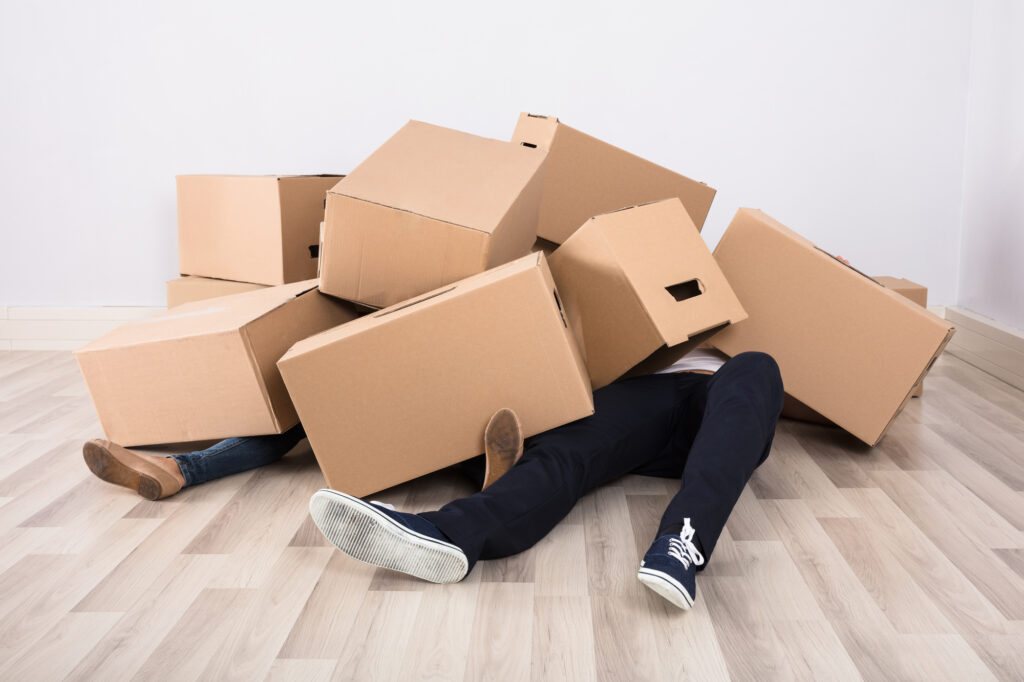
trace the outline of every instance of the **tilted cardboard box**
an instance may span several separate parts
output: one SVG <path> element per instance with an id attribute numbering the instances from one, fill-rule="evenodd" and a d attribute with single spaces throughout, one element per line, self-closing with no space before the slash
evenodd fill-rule
<path id="1" fill-rule="evenodd" d="M 374 307 L 388 306 L 528 254 L 535 240 L 544 152 L 411 120 L 328 193 L 321 271 L 321 290 L 329 294 Z"/>
<path id="2" fill-rule="evenodd" d="M 356 318 L 352 305 L 320 294 L 313 280 L 183 304 L 158 316 L 123 325 L 75 352 L 106 437 L 125 446 L 169 443 L 279 433 L 297 424 L 297 416 L 275 363 L 294 342 Z"/>
<path id="3" fill-rule="evenodd" d="M 673 198 L 592 217 L 550 256 L 550 266 L 572 326 L 580 334 L 580 343 L 594 390 L 613 382 L 661 348 L 673 348 L 671 355 L 659 352 L 651 371 L 667 365 L 726 325 L 746 318 L 744 311 L 680 200 Z"/>
<path id="4" fill-rule="evenodd" d="M 912 301 L 923 308 L 927 308 L 927 288 L 904 278 L 900 278 L 888 276 L 875 276 L 874 279 L 884 286 L 896 292 Z M 915 387 L 912 393 L 912 397 L 920 397 L 923 393 L 923 378 Z"/>
<path id="5" fill-rule="evenodd" d="M 186 303 L 264 288 L 268 285 L 208 278 L 195 276 L 184 276 L 166 282 L 167 307 L 171 308 Z"/>
<path id="6" fill-rule="evenodd" d="M 515 410 L 528 437 L 593 413 L 592 393 L 576 341 L 563 316 L 555 286 L 543 255 L 538 252 L 297 343 L 278 363 L 329 487 L 357 496 L 366 495 L 481 454 L 486 423 L 496 410 L 505 407 Z"/>
<path id="7" fill-rule="evenodd" d="M 629 206 L 674 197 L 680 198 L 698 230 L 702 228 L 716 191 L 705 184 L 691 179 L 581 132 L 560 122 L 556 117 L 522 113 L 512 137 L 514 143 L 547 150 L 548 156 L 545 169 L 540 212 L 537 230 L 538 236 L 556 243 L 562 243 L 590 217 Z"/>
<path id="8" fill-rule="evenodd" d="M 840 261 L 760 211 L 742 208 L 736 215 L 713 253 L 750 317 L 743 322 L 729 327 L 714 337 L 711 344 L 731 356 L 753 349 L 771 354 L 779 364 L 787 393 L 871 446 L 878 442 L 955 331 L 951 325 Z"/>
<path id="9" fill-rule="evenodd" d="M 183 175 L 177 177 L 179 256 L 179 274 L 274 285 L 301 281 L 317 277 L 319 238 L 319 223 L 323 220 L 326 192 L 344 176 L 336 175 L 308 176 L 265 176 Z"/>

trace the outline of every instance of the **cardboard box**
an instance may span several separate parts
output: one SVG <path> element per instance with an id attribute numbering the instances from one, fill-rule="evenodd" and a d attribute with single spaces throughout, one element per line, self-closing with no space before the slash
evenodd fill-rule
<path id="1" fill-rule="evenodd" d="M 528 254 L 535 240 L 544 152 L 411 120 L 328 193 L 320 287 L 326 293 L 374 307 L 391 305 Z"/>
<path id="2" fill-rule="evenodd" d="M 662 348 L 673 348 L 672 354 L 658 353 L 658 369 L 667 366 L 726 325 L 745 319 L 746 314 L 679 199 L 673 198 L 592 217 L 551 255 L 550 266 L 572 326 L 580 334 L 580 343 L 595 391 L 615 380 Z"/>
<path id="3" fill-rule="evenodd" d="M 179 274 L 272 285 L 302 281 L 317 277 L 319 224 L 323 219 L 326 192 L 344 176 L 337 175 L 297 176 L 248 176 L 184 175 L 177 177 L 179 254 Z"/>
<path id="4" fill-rule="evenodd" d="M 166 282 L 167 307 L 171 308 L 186 303 L 222 296 L 265 288 L 267 285 L 216 279 L 193 276 L 184 276 Z"/>
<path id="5" fill-rule="evenodd" d="M 680 198 L 698 229 L 702 229 L 716 190 L 581 132 L 560 122 L 556 117 L 522 113 L 512 137 L 514 143 L 547 150 L 548 158 L 545 170 L 540 212 L 537 230 L 538 236 L 556 243 L 562 243 L 590 217 L 625 207 L 672 197 Z"/>
<path id="6" fill-rule="evenodd" d="M 760 350 L 776 357 L 787 393 L 871 446 L 878 442 L 956 330 L 949 324 L 837 259 L 760 211 L 742 208 L 736 215 L 713 253 L 750 317 L 716 335 L 711 344 L 731 356 L 747 350 Z"/>
<path id="7" fill-rule="evenodd" d="M 927 288 L 923 286 L 906 279 L 887 276 L 877 276 L 873 278 L 881 284 L 907 298 L 923 308 L 927 308 Z M 912 397 L 920 397 L 923 393 L 923 378 L 915 387 L 912 393 Z"/>
<path id="8" fill-rule="evenodd" d="M 592 394 L 578 346 L 564 318 L 555 287 L 543 255 L 533 254 L 297 343 L 278 363 L 329 487 L 361 497 L 481 454 L 486 421 L 501 407 L 515 409 L 527 437 L 592 414 Z"/>
<path id="9" fill-rule="evenodd" d="M 297 416 L 275 363 L 294 342 L 355 318 L 352 305 L 318 293 L 314 280 L 184 304 L 160 315 L 126 324 L 75 351 L 78 361 L 107 438 L 126 446 L 156 444 L 279 433 L 297 424 Z"/>

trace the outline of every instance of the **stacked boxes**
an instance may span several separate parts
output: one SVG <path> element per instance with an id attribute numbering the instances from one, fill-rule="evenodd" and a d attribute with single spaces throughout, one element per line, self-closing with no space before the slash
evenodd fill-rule
<path id="1" fill-rule="evenodd" d="M 301 421 L 330 487 L 364 496 L 480 454 L 486 422 L 499 408 L 513 408 L 528 436 L 586 417 L 594 411 L 592 391 L 626 376 L 664 369 L 698 343 L 709 342 L 731 356 L 750 349 L 771 353 L 779 363 L 790 398 L 872 445 L 880 439 L 954 331 L 947 323 L 842 263 L 759 211 L 741 209 L 712 255 L 699 234 L 716 191 L 564 125 L 558 119 L 523 114 L 510 143 L 411 121 L 347 176 L 182 176 L 178 178 L 180 270 L 184 277 L 167 285 L 170 302 L 188 300 L 162 316 L 124 326 L 76 352 L 107 437 L 126 446 L 278 433 Z"/>

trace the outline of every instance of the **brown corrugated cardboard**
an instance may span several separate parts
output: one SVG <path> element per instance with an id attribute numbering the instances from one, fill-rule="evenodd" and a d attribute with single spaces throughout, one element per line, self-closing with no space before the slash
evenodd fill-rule
<path id="1" fill-rule="evenodd" d="M 503 407 L 515 409 L 526 435 L 533 435 L 593 413 L 591 390 L 575 338 L 568 328 L 544 256 L 538 252 L 297 343 L 278 363 L 329 486 L 361 497 L 482 453 L 484 427 L 494 412 Z"/>
<path id="2" fill-rule="evenodd" d="M 326 192 L 343 177 L 339 175 L 295 176 L 184 175 L 177 177 L 179 252 L 179 273 L 184 274 L 271 285 L 303 281 L 317 276 L 319 223 L 323 220 Z"/>
<path id="3" fill-rule="evenodd" d="M 171 308 L 186 303 L 264 288 L 268 285 L 191 276 L 184 276 L 166 282 L 167 307 Z"/>
<path id="4" fill-rule="evenodd" d="M 888 276 L 877 276 L 873 278 L 884 286 L 896 292 L 912 301 L 923 308 L 927 308 L 927 288 L 904 278 L 900 278 Z M 915 387 L 912 393 L 912 397 L 920 397 L 923 393 L 923 378 Z"/>
<path id="5" fill-rule="evenodd" d="M 275 363 L 294 342 L 356 318 L 352 305 L 320 294 L 313 280 L 184 304 L 155 317 L 125 324 L 75 352 L 107 438 L 123 445 L 155 444 L 279 433 L 297 423 L 297 416 Z"/>
<path id="6" fill-rule="evenodd" d="M 664 367 L 725 325 L 742 320 L 747 316 L 678 197 L 616 211 L 591 218 L 551 255 L 550 266 L 572 326 L 580 334 L 580 342 L 594 389 L 607 385 L 663 347 L 673 348 L 672 359 L 659 353 L 659 368 Z"/>
<path id="7" fill-rule="evenodd" d="M 512 137 L 514 143 L 548 150 L 537 232 L 539 236 L 556 243 L 562 243 L 590 217 L 625 207 L 672 197 L 680 198 L 698 229 L 702 228 L 716 191 L 705 184 L 690 179 L 574 129 L 560 122 L 556 117 L 522 113 Z"/>
<path id="8" fill-rule="evenodd" d="M 326 293 L 374 307 L 385 307 L 528 254 L 535 240 L 544 152 L 411 120 L 328 193 L 320 287 Z"/>
<path id="9" fill-rule="evenodd" d="M 915 384 L 923 377 L 955 331 L 951 325 L 840 261 L 760 211 L 742 208 L 736 215 L 713 253 L 750 317 L 716 335 L 711 344 L 731 356 L 750 349 L 769 353 L 778 361 L 787 393 L 870 445 L 878 442 L 908 399 Z"/>

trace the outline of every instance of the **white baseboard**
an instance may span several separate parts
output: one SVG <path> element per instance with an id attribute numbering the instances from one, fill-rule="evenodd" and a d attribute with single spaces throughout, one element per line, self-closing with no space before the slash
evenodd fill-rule
<path id="1" fill-rule="evenodd" d="M 944 317 L 956 326 L 957 331 L 946 348 L 947 352 L 1024 391 L 1024 331 L 1010 327 L 966 309 L 957 307 L 946 307 Z"/>
<path id="2" fill-rule="evenodd" d="M 119 326 L 129 320 L 143 318 L 166 310 L 162 307 L 16 307 L 0 307 L 0 350 L 73 350 Z"/>

